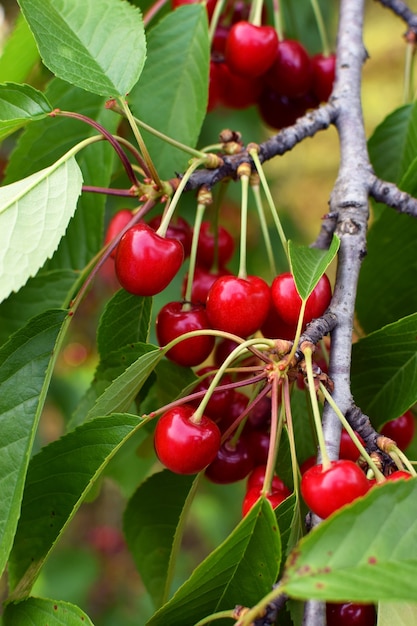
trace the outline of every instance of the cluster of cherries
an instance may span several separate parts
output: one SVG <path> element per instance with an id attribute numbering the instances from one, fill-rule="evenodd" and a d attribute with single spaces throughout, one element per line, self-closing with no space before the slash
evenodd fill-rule
<path id="1" fill-rule="evenodd" d="M 216 26 L 211 46 L 211 56 L 208 111 L 222 106 L 234 109 L 244 109 L 253 105 L 257 106 L 262 119 L 269 126 L 277 130 L 292 124 L 309 109 L 317 107 L 320 103 L 328 100 L 332 90 L 335 74 L 335 55 L 317 54 L 311 57 L 300 42 L 294 39 L 279 39 L 276 29 L 266 23 L 266 13 L 264 9 L 262 24 L 258 25 L 249 22 L 250 4 L 242 0 L 228 0 Z M 217 0 L 207 0 L 208 19 L 212 17 Z M 171 0 L 174 8 L 183 4 L 187 4 L 195 0 Z"/>

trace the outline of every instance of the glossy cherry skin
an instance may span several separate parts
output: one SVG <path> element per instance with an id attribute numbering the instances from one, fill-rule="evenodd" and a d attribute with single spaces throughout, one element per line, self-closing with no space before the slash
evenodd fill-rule
<path id="1" fill-rule="evenodd" d="M 216 238 L 210 222 L 204 221 L 201 225 L 198 242 L 197 257 L 197 264 L 206 268 L 211 268 L 215 260 L 215 254 Z M 233 237 L 225 227 L 219 225 L 217 233 L 217 265 L 221 267 L 227 264 L 234 252 L 234 241 Z"/>
<path id="2" fill-rule="evenodd" d="M 122 231 L 133 218 L 133 212 L 128 209 L 122 209 L 114 214 L 110 220 L 106 231 L 104 243 L 107 245 Z M 110 256 L 114 259 L 116 255 L 117 247 L 112 250 Z"/>
<path id="3" fill-rule="evenodd" d="M 262 465 L 267 463 L 268 456 L 270 445 L 270 433 L 262 430 L 254 430 L 246 434 L 246 435 L 252 456 L 254 460 L 255 465 Z"/>
<path id="4" fill-rule="evenodd" d="M 260 465 L 255 467 L 249 475 L 247 481 L 247 491 L 255 487 L 262 489 L 264 481 L 266 470 L 266 465 Z M 271 491 L 274 492 L 281 492 L 286 497 L 290 495 L 290 491 L 281 479 L 276 475 L 274 475 L 272 480 Z"/>
<path id="5" fill-rule="evenodd" d="M 387 476 L 387 480 L 389 481 L 408 480 L 414 477 L 408 472 L 402 470 L 398 470 Z"/>
<path id="6" fill-rule="evenodd" d="M 189 223 L 185 219 L 180 216 L 175 216 L 169 224 L 166 233 L 166 237 L 172 239 L 176 239 L 182 243 L 184 250 L 184 254 L 185 258 L 189 256 L 191 250 L 192 238 L 192 229 Z M 163 216 L 159 215 L 151 219 L 148 224 L 153 230 L 157 231 L 161 223 L 162 217 Z"/>
<path id="7" fill-rule="evenodd" d="M 235 74 L 250 78 L 260 77 L 270 68 L 275 59 L 278 42 L 278 37 L 275 29 L 271 26 L 257 26 L 246 21 L 241 21 L 232 25 L 229 34 L 226 45 L 225 57 L 227 65 Z"/>
<path id="8" fill-rule="evenodd" d="M 291 273 L 284 273 L 277 276 L 274 280 L 271 286 L 271 294 L 273 304 L 279 316 L 288 324 L 296 324 L 299 316 L 302 301 L 296 289 L 294 279 Z M 304 325 L 308 323 L 313 319 L 320 317 L 326 310 L 330 303 L 332 294 L 330 282 L 325 273 L 320 279 L 313 291 L 308 298 L 303 321 Z"/>
<path id="9" fill-rule="evenodd" d="M 336 58 L 334 54 L 327 56 L 321 54 L 317 54 L 311 58 L 312 78 L 312 91 L 320 102 L 327 102 L 331 94 L 335 78 Z"/>
<path id="10" fill-rule="evenodd" d="M 309 93 L 296 98 L 291 98 L 287 96 L 279 94 L 267 84 L 263 89 L 258 100 L 258 109 L 262 119 L 265 124 L 277 130 L 287 127 L 294 124 L 298 118 L 305 114 L 308 109 L 316 108 L 319 102 Z"/>
<path id="11" fill-rule="evenodd" d="M 276 93 L 292 98 L 299 97 L 305 95 L 310 89 L 312 81 L 312 72 L 310 58 L 306 50 L 298 41 L 289 39 L 278 42 L 273 63 L 265 76 L 265 80 L 268 85 L 273 88 Z"/>
<path id="12" fill-rule="evenodd" d="M 224 63 L 219 63 L 220 73 L 221 101 L 224 106 L 231 109 L 242 110 L 247 108 L 257 103 L 262 89 L 262 82 L 260 78 L 255 78 L 243 77 L 236 74 Z"/>
<path id="13" fill-rule="evenodd" d="M 118 244 L 115 260 L 115 268 L 117 277 L 122 287 L 130 293 L 140 296 L 152 296 L 164 290 L 180 269 L 184 258 L 184 250 L 182 244 L 175 239 L 163 238 L 156 234 L 147 224 L 140 223 L 127 230 Z"/>
<path id="14" fill-rule="evenodd" d="M 224 276 L 217 279 L 213 284 L 208 294 L 206 306 L 207 315 L 213 328 L 233 333 L 241 337 L 246 337 L 257 331 L 262 325 L 268 313 L 271 299 L 269 286 L 260 278 L 256 276 L 249 276 L 245 279 L 232 276 Z"/>
<path id="15" fill-rule="evenodd" d="M 260 330 L 265 338 L 282 339 L 291 341 L 294 339 L 296 332 L 296 324 L 288 324 L 284 322 L 277 312 L 272 302 L 267 317 Z"/>
<path id="16" fill-rule="evenodd" d="M 375 626 L 376 622 L 376 611 L 374 605 L 370 604 L 342 603 L 326 603 L 326 620 L 327 626 Z"/>
<path id="17" fill-rule="evenodd" d="M 330 469 L 323 472 L 321 464 L 313 466 L 302 475 L 301 484 L 301 494 L 308 507 L 317 515 L 322 518 L 326 518 L 339 509 L 352 502 L 359 497 L 365 495 L 369 489 L 369 482 L 363 472 L 356 464 L 349 460 L 340 460 L 336 461 L 332 461 Z"/>
<path id="18" fill-rule="evenodd" d="M 341 435 L 340 445 L 339 450 L 339 459 L 348 459 L 355 462 L 359 459 L 360 453 L 347 431 L 343 428 Z M 365 446 L 365 442 L 359 434 L 355 432 L 356 435 L 363 446 Z"/>
<path id="19" fill-rule="evenodd" d="M 159 345 L 164 346 L 174 339 L 188 332 L 196 330 L 205 330 L 209 329 L 209 323 L 203 305 L 195 304 L 187 304 L 185 307 L 183 302 L 170 302 L 161 309 L 156 319 L 156 333 Z M 169 359 L 178 364 L 186 367 L 190 367 L 198 365 L 204 361 L 209 355 L 214 347 L 215 340 L 213 336 L 207 335 L 203 335 L 183 340 L 168 351 L 166 355 Z"/>
<path id="20" fill-rule="evenodd" d="M 205 415 L 198 424 L 193 422 L 194 408 L 186 405 L 182 405 L 169 410 L 160 417 L 156 426 L 154 437 L 154 444 L 156 453 L 161 463 L 173 472 L 180 474 L 194 474 L 203 470 L 215 457 L 220 447 L 221 441 L 220 431 L 215 423 Z"/>
<path id="21" fill-rule="evenodd" d="M 230 440 L 222 444 L 214 460 L 208 466 L 205 471 L 206 477 L 212 482 L 219 484 L 229 484 L 241 480 L 247 476 L 252 469 L 254 464 L 248 444 L 244 438 L 240 438 L 233 446 Z"/>
<path id="22" fill-rule="evenodd" d="M 238 425 L 237 419 L 238 420 L 247 407 L 249 399 L 246 395 L 241 392 L 233 390 L 233 395 L 232 395 L 230 403 L 225 411 L 223 411 L 220 421 L 218 423 L 220 429 L 223 433 L 231 426 L 236 423 L 236 429 Z M 245 427 L 246 430 L 246 424 Z"/>
<path id="23" fill-rule="evenodd" d="M 250 510 L 259 499 L 261 495 L 261 491 L 262 487 L 256 487 L 256 486 L 249 489 L 246 493 L 243 501 L 242 508 L 242 517 L 245 517 Z M 266 498 L 268 499 L 271 504 L 272 508 L 274 509 L 285 500 L 287 496 L 280 491 L 272 491 L 270 494 L 266 494 Z"/>
<path id="24" fill-rule="evenodd" d="M 415 433 L 415 421 L 413 413 L 410 411 L 406 411 L 403 415 L 384 424 L 381 430 L 381 434 L 395 441 L 397 445 L 401 450 L 405 450 L 410 445 Z"/>

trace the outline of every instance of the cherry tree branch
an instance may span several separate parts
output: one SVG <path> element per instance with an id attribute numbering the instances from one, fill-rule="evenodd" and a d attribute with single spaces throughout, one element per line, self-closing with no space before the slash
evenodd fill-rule
<path id="1" fill-rule="evenodd" d="M 393 183 L 382 180 L 373 175 L 370 180 L 369 194 L 377 201 L 383 203 L 393 208 L 400 213 L 404 213 L 417 218 L 417 199 L 402 191 Z"/>
<path id="2" fill-rule="evenodd" d="M 409 27 L 412 31 L 417 31 L 417 14 L 413 12 L 403 0 L 378 0 L 381 4 L 392 11 L 404 21 Z"/>

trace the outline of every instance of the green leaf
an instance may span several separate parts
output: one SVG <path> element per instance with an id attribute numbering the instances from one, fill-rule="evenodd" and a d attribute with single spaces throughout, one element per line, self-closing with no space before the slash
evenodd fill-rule
<path id="1" fill-rule="evenodd" d="M 376 602 L 380 600 L 414 602 L 417 595 L 417 580 L 414 575 L 417 565 L 417 479 L 386 483 L 371 490 L 366 496 L 347 506 L 322 523 L 300 541 L 293 553 L 289 556 L 282 581 L 282 591 L 292 598 L 325 600 L 329 601 Z"/>
<path id="2" fill-rule="evenodd" d="M 192 147 L 196 144 L 206 112 L 208 87 L 209 51 L 207 16 L 205 7 L 199 3 L 182 7 L 163 18 L 148 34 L 148 56 L 141 79 L 130 94 L 129 99 L 134 114 L 143 121 L 172 138 Z M 177 171 L 182 171 L 190 158 L 189 154 L 182 152 L 143 130 L 144 139 L 160 175 L 164 178 L 169 178 Z"/>
<path id="3" fill-rule="evenodd" d="M 5 183 L 13 182 L 38 170 L 48 166 L 77 144 L 86 138 L 97 134 L 96 130 L 82 122 L 68 117 L 58 116 L 47 118 L 27 127 L 22 134 L 9 162 Z M 78 272 L 95 256 L 103 244 L 103 223 L 105 195 L 95 193 L 83 193 L 79 200 L 77 210 L 67 229 L 66 236 L 62 239 L 57 252 L 48 264 L 47 269 L 74 269 Z M 111 132 L 115 132 L 118 122 L 118 117 L 104 107 L 105 99 L 94 94 L 88 93 L 58 79 L 52 79 L 46 91 L 46 96 L 55 108 L 73 111 L 80 113 L 102 124 Z M 90 146 L 77 155 L 77 161 L 82 171 L 84 184 L 103 187 L 109 186 L 114 160 L 114 153 L 108 142 L 102 141 Z"/>
<path id="4" fill-rule="evenodd" d="M 334 234 L 332 242 L 328 250 L 324 250 L 302 246 L 297 246 L 291 241 L 288 242 L 291 269 L 298 293 L 303 300 L 307 299 L 330 264 L 336 255 L 340 244 L 339 238 Z"/>
<path id="5" fill-rule="evenodd" d="M 46 117 L 53 109 L 44 94 L 29 85 L 23 85 L 9 82 L 0 85 L 0 139 L 2 136 L 2 123 L 18 122 L 21 127 L 28 122 Z"/>
<path id="6" fill-rule="evenodd" d="M 46 447 L 30 461 L 22 504 L 21 516 L 18 525 L 14 545 L 10 556 L 9 577 L 14 599 L 22 597 L 29 592 L 44 562 L 55 543 L 75 514 L 89 489 L 105 466 L 127 439 L 146 422 L 135 416 L 123 414 L 103 417 L 86 423 Z"/>
<path id="7" fill-rule="evenodd" d="M 3 626 L 46 626 L 79 626 L 94 626 L 92 621 L 81 609 L 74 605 L 67 602 L 32 597 L 17 603 L 8 604 L 5 609 L 3 617 Z"/>
<path id="8" fill-rule="evenodd" d="M 2 495 L 0 506 L 0 571 L 3 571 L 12 543 L 20 511 L 20 506 L 27 467 L 37 426 L 44 402 L 52 367 L 47 370 L 58 334 L 66 315 L 66 311 L 49 311 L 32 320 L 0 349 L 0 481 Z"/>
<path id="9" fill-rule="evenodd" d="M 413 603 L 407 603 L 397 602 L 393 603 L 385 602 L 380 602 L 378 606 L 378 626 L 403 626 L 410 626 L 413 624 L 417 624 L 417 604 Z"/>
<path id="10" fill-rule="evenodd" d="M 56 76 L 90 92 L 108 97 L 127 94 L 138 80 L 145 60 L 146 46 L 143 23 L 139 9 L 119 0 L 100 0 L 100 8 L 98 12 L 96 0 L 64 0 L 58 4 L 52 0 L 19 0 L 22 11 L 35 37 L 43 62 Z"/>
<path id="11" fill-rule="evenodd" d="M 415 157 L 417 149 L 417 105 L 404 105 L 391 113 L 375 130 L 368 143 L 369 154 L 374 169 L 377 176 L 385 180 L 398 183 Z"/>
<path id="12" fill-rule="evenodd" d="M 21 14 L 19 14 L 13 29 L 4 46 L 0 59 L 0 82 L 12 81 L 17 82 L 24 82 L 32 69 L 39 58 L 39 53 L 35 41 L 27 23 Z"/>
<path id="13" fill-rule="evenodd" d="M 416 348 L 417 326 L 417 312 L 392 324 L 386 326 L 362 339 L 353 345 L 352 364 L 352 391 L 355 401 L 366 414 L 370 416 L 375 427 L 382 425 L 385 421 L 396 418 L 410 408 L 417 400 L 417 352 Z"/>
<path id="14" fill-rule="evenodd" d="M 2 279 L 0 289 L 0 302 L 12 292 L 16 291 L 51 257 L 66 229 L 69 221 L 75 211 L 82 184 L 82 176 L 74 157 L 66 157 L 53 165 L 22 180 L 0 188 L 0 263 L 2 267 Z"/>
<path id="15" fill-rule="evenodd" d="M 200 619 L 220 610 L 232 609 L 238 604 L 249 606 L 256 604 L 271 588 L 275 581 L 278 572 L 281 555 L 279 535 L 275 516 L 269 502 L 261 498 L 227 539 L 198 566 L 187 581 L 180 587 L 171 600 L 158 611 L 148 622 L 148 626 L 168 625 L 173 626 L 191 626 Z"/>
<path id="16" fill-rule="evenodd" d="M 124 530 L 127 542 L 137 568 L 146 587 L 156 607 L 161 606 L 168 598 L 172 576 L 172 555 L 175 545 L 175 540 L 179 525 L 185 520 L 183 511 L 189 498 L 191 488 L 196 480 L 196 476 L 183 476 L 174 474 L 166 470 L 152 475 L 139 487 L 127 506 L 124 516 Z"/>
<path id="17" fill-rule="evenodd" d="M 152 305 L 152 298 L 142 298 L 132 295 L 121 288 L 110 300 L 105 308 L 100 320 L 97 332 L 97 340 L 98 350 L 102 359 L 112 352 L 129 343 L 144 342 L 148 341 L 151 317 Z"/>
<path id="18" fill-rule="evenodd" d="M 0 345 L 6 341 L 11 334 L 28 322 L 30 318 L 40 314 L 47 309 L 62 308 L 67 304 L 73 291 L 73 286 L 79 276 L 72 270 L 54 270 L 52 271 L 41 271 L 34 277 L 29 279 L 24 287 L 17 292 L 12 294 L 0 304 Z"/>

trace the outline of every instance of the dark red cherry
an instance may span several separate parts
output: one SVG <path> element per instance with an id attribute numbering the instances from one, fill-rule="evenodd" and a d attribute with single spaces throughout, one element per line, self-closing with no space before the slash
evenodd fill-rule
<path id="1" fill-rule="evenodd" d="M 260 465 L 255 467 L 249 475 L 247 481 L 247 491 L 254 487 L 262 489 L 264 482 L 266 470 L 266 465 Z M 281 492 L 286 497 L 290 495 L 290 491 L 278 475 L 274 475 L 272 480 L 271 491 L 276 492 Z"/>
<path id="2" fill-rule="evenodd" d="M 249 489 L 246 493 L 243 501 L 242 508 L 242 517 L 245 517 L 250 510 L 259 499 L 261 495 L 262 487 L 256 487 L 256 486 Z M 280 505 L 287 497 L 280 491 L 273 491 L 265 496 L 270 503 L 274 509 Z"/>
<path id="3" fill-rule="evenodd" d="M 218 427 L 211 419 L 205 416 L 197 423 L 193 419 L 195 409 L 187 405 L 183 405 L 171 409 L 164 413 L 159 419 L 155 429 L 154 442 L 156 453 L 161 463 L 173 472 L 180 474 L 194 474 L 203 470 L 215 457 L 220 447 L 221 437 Z"/>
<path id="4" fill-rule="evenodd" d="M 258 26 L 245 21 L 241 21 L 232 25 L 227 39 L 225 57 L 228 67 L 236 74 L 244 77 L 255 78 L 262 76 L 271 66 L 274 62 L 278 43 L 278 37 L 275 29 L 271 26 Z"/>
<path id="5" fill-rule="evenodd" d="M 256 276 L 249 276 L 245 279 L 232 276 L 223 276 L 216 280 L 211 287 L 207 298 L 206 309 L 209 320 L 213 328 L 223 330 L 244 337 L 252 334 L 258 330 L 264 322 L 268 313 L 270 304 L 270 289 L 263 279 Z"/>
<path id="6" fill-rule="evenodd" d="M 185 219 L 180 216 L 175 216 L 171 221 L 166 232 L 166 237 L 172 239 L 176 239 L 182 243 L 184 250 L 184 256 L 188 257 L 191 251 L 192 235 L 192 229 L 189 223 Z M 155 232 L 159 227 L 163 216 L 159 215 L 151 219 L 148 224 Z"/>
<path id="7" fill-rule="evenodd" d="M 217 232 L 217 236 L 213 231 L 211 223 L 205 220 L 201 225 L 198 242 L 197 259 L 198 265 L 208 268 L 212 267 L 214 262 L 217 261 L 217 266 L 222 267 L 231 259 L 234 251 L 234 241 L 233 237 L 225 227 L 219 225 Z"/>
<path id="8" fill-rule="evenodd" d="M 232 72 L 225 63 L 219 63 L 221 73 L 222 71 L 221 86 L 222 94 L 221 99 L 224 106 L 231 109 L 242 110 L 247 108 L 257 103 L 262 89 L 262 81 L 258 78 L 250 78 L 239 76 Z"/>
<path id="9" fill-rule="evenodd" d="M 220 63 L 214 60 L 210 60 L 209 81 L 209 85 L 208 98 L 207 111 L 209 112 L 221 106 L 222 102 L 223 90 L 223 70 Z"/>
<path id="10" fill-rule="evenodd" d="M 205 470 L 206 477 L 212 482 L 220 484 L 227 484 L 239 481 L 246 477 L 252 469 L 254 465 L 250 450 L 246 441 L 244 438 L 239 438 L 235 444 L 230 439 L 222 444 L 215 458 Z"/>
<path id="11" fill-rule="evenodd" d="M 220 429 L 223 433 L 236 422 L 236 429 L 238 424 L 236 421 L 240 417 L 247 407 L 249 400 L 247 396 L 243 393 L 235 390 L 234 389 L 232 398 L 230 403 L 225 412 L 224 411 L 220 420 L 218 423 Z"/>
<path id="12" fill-rule="evenodd" d="M 104 241 L 105 245 L 109 244 L 127 225 L 131 221 L 133 217 L 133 212 L 128 209 L 122 209 L 115 213 L 112 217 L 109 222 L 106 232 Z M 114 259 L 116 255 L 117 247 L 112 250 L 110 256 Z"/>
<path id="13" fill-rule="evenodd" d="M 334 54 L 325 57 L 323 54 L 317 54 L 311 58 L 312 78 L 312 89 L 315 95 L 320 102 L 327 102 L 331 94 L 335 78 L 336 58 Z"/>
<path id="14" fill-rule="evenodd" d="M 292 98 L 300 97 L 306 94 L 310 89 L 312 81 L 312 72 L 310 58 L 306 50 L 298 41 L 289 39 L 278 42 L 275 54 L 275 58 L 265 77 L 266 83 L 277 93 Z"/>
<path id="15" fill-rule="evenodd" d="M 207 299 L 208 293 L 213 283 L 221 276 L 232 275 L 229 270 L 222 268 L 216 271 L 212 271 L 207 268 L 197 266 L 195 269 L 193 280 L 191 295 L 191 300 L 192 302 L 205 304 Z M 184 297 L 185 291 L 188 277 L 188 273 L 184 279 L 182 293 Z"/>
<path id="16" fill-rule="evenodd" d="M 182 245 L 178 240 L 160 237 L 146 224 L 140 223 L 127 230 L 118 244 L 115 260 L 115 268 L 117 277 L 121 285 L 126 291 L 139 296 L 151 296 L 163 291 L 175 276 L 182 264 L 184 257 L 184 250 Z"/>
<path id="17" fill-rule="evenodd" d="M 370 604 L 362 604 L 352 603 L 326 603 L 326 620 L 327 626 L 376 626 L 377 615 L 374 605 Z"/>
<path id="18" fill-rule="evenodd" d="M 234 395 L 234 392 L 233 388 L 223 389 L 217 387 L 209 400 L 204 412 L 215 421 L 218 422 L 222 419 L 223 415 L 227 414 Z M 216 369 L 212 366 L 207 366 L 197 370 L 197 376 L 202 377 L 200 382 L 193 388 L 193 393 L 204 391 L 206 391 L 211 383 L 216 373 Z M 227 375 L 223 375 L 219 383 L 219 387 L 225 385 L 232 383 L 231 378 Z M 192 402 L 196 406 L 201 403 L 201 398 Z"/>
<path id="19" fill-rule="evenodd" d="M 171 0 L 171 5 L 173 10 L 181 6 L 189 4 L 194 4 L 198 3 L 199 0 Z M 206 3 L 206 8 L 209 20 L 212 16 L 216 5 L 217 0 L 207 0 Z"/>
<path id="20" fill-rule="evenodd" d="M 270 433 L 262 430 L 253 430 L 245 434 L 247 438 L 248 443 L 255 465 L 266 465 L 270 446 Z"/>
<path id="21" fill-rule="evenodd" d="M 395 441 L 397 445 L 401 450 L 405 450 L 410 444 L 414 437 L 415 431 L 415 421 L 413 413 L 407 410 L 404 414 L 384 424 L 381 430 L 381 434 Z"/>
<path id="22" fill-rule="evenodd" d="M 339 452 L 339 458 L 344 459 L 348 459 L 355 462 L 359 459 L 360 453 L 347 431 L 343 428 L 341 435 L 340 445 Z M 362 444 L 365 447 L 365 442 L 359 434 L 355 432 L 356 435 Z"/>
<path id="23" fill-rule="evenodd" d="M 170 302 L 162 307 L 156 319 L 156 333 L 159 345 L 163 347 L 173 340 L 188 332 L 198 330 L 206 330 L 210 328 L 206 313 L 203 305 L 178 302 Z M 166 357 L 180 365 L 191 367 L 201 364 L 209 355 L 214 347 L 215 340 L 213 336 L 202 334 L 202 335 L 186 339 L 177 344 L 167 352 Z"/>
<path id="24" fill-rule="evenodd" d="M 274 280 L 271 286 L 271 294 L 273 304 L 279 316 L 288 324 L 296 324 L 298 320 L 301 307 L 301 299 L 296 289 L 294 279 L 291 273 L 284 273 L 277 276 Z M 325 273 L 320 279 L 313 291 L 308 298 L 303 321 L 304 325 L 308 323 L 313 319 L 320 317 L 326 310 L 330 303 L 332 294 L 329 279 Z"/>
<path id="25" fill-rule="evenodd" d="M 264 123 L 274 129 L 279 130 L 295 124 L 298 118 L 304 115 L 306 111 L 317 106 L 318 102 L 309 94 L 295 98 L 291 98 L 277 93 L 270 87 L 267 84 L 262 91 L 258 101 L 258 109 Z"/>
<path id="26" fill-rule="evenodd" d="M 278 314 L 272 303 L 271 304 L 268 315 L 260 330 L 265 338 L 279 339 L 283 339 L 291 341 L 294 340 L 296 329 L 296 324 L 287 324 Z"/>

